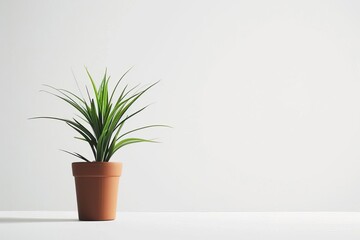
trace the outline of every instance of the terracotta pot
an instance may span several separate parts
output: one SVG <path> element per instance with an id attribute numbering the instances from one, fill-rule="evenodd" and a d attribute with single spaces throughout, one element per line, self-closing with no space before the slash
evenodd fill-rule
<path id="1" fill-rule="evenodd" d="M 118 184 L 122 169 L 122 163 L 108 162 L 74 162 L 72 165 L 73 174 L 75 178 L 78 212 L 79 220 L 85 220 L 89 221 L 93 220 L 97 221 L 106 220 L 114 220 L 116 217 L 117 197 L 118 189 Z"/>

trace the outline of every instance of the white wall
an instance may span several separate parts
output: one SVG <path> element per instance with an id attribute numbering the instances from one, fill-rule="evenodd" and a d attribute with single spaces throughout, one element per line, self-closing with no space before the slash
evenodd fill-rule
<path id="1" fill-rule="evenodd" d="M 1 116 L 0 121 L 1 139 L 0 210 L 74 210 L 76 206 L 73 180 L 70 165 L 75 159 L 59 151 L 59 147 L 89 153 L 87 146 L 72 139 L 74 133 L 61 123 L 46 121 L 27 121 L 28 117 L 40 115 L 70 116 L 73 112 L 67 106 L 50 96 L 38 92 L 42 83 L 77 90 L 71 72 L 72 68 L 81 84 L 88 83 L 83 68 L 85 64 L 98 78 L 107 66 L 115 81 L 129 66 L 136 65 L 127 79 L 128 84 L 150 83 L 162 78 L 161 83 L 143 99 L 143 103 L 156 102 L 149 110 L 133 122 L 134 126 L 151 123 L 168 123 L 175 129 L 161 129 L 145 132 L 145 136 L 158 137 L 164 144 L 130 146 L 117 154 L 115 159 L 124 162 L 124 172 L 121 179 L 119 209 L 125 211 L 360 211 L 360 93 L 360 1 L 333 1 L 148 1 L 24 1 L 2 0 L 0 4 L 0 42 Z"/>

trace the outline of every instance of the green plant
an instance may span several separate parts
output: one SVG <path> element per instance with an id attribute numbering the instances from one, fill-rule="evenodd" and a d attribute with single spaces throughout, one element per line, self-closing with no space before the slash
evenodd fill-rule
<path id="1" fill-rule="evenodd" d="M 74 138 L 87 142 L 90 146 L 94 157 L 94 161 L 99 162 L 108 162 L 117 150 L 125 146 L 131 144 L 143 142 L 156 142 L 152 140 L 140 138 L 123 138 L 131 133 L 148 128 L 157 127 L 168 127 L 165 125 L 149 125 L 141 127 L 122 133 L 123 126 L 128 120 L 142 111 L 150 105 L 148 105 L 130 114 L 129 109 L 142 95 L 159 82 L 156 82 L 141 91 L 137 91 L 138 86 L 132 88 L 128 90 L 128 84 L 123 88 L 119 97 L 113 99 L 120 82 L 130 70 L 126 71 L 117 82 L 113 90 L 109 92 L 108 84 L 110 79 L 106 70 L 99 86 L 96 85 L 87 68 L 86 71 L 90 81 L 92 86 L 94 97 L 91 97 L 87 87 L 86 86 L 87 100 L 81 96 L 77 95 L 70 91 L 63 89 L 53 87 L 48 85 L 43 85 L 53 91 L 43 91 L 51 94 L 59 98 L 67 103 L 77 110 L 80 115 L 76 115 L 73 119 L 67 119 L 55 117 L 35 117 L 31 119 L 50 119 L 64 122 L 82 136 Z M 78 153 L 61 150 L 90 163 L 89 159 Z"/>

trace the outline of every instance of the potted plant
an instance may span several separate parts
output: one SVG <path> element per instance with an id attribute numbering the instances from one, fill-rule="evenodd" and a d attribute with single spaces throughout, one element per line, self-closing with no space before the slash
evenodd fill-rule
<path id="1" fill-rule="evenodd" d="M 112 220 L 116 218 L 117 195 L 119 178 L 122 171 L 122 163 L 118 162 L 109 162 L 110 160 L 117 151 L 127 145 L 142 142 L 156 142 L 152 140 L 127 136 L 130 134 L 147 128 L 158 127 L 164 127 L 167 125 L 148 125 L 130 130 L 124 132 L 124 125 L 133 117 L 144 110 L 147 106 L 143 107 L 136 111 L 129 113 L 130 107 L 146 92 L 159 82 L 157 82 L 139 91 L 137 86 L 128 90 L 128 85 L 124 86 L 119 93 L 118 97 L 115 97 L 116 91 L 120 83 L 130 69 L 122 75 L 110 93 L 108 84 L 110 79 L 106 71 L 99 85 L 97 85 L 86 68 L 87 75 L 90 80 L 92 87 L 92 96 L 86 86 L 87 99 L 70 91 L 45 85 L 50 90 L 45 92 L 49 93 L 59 98 L 64 101 L 76 110 L 79 114 L 71 119 L 67 119 L 55 117 L 35 117 L 31 119 L 50 119 L 64 122 L 79 134 L 76 138 L 89 144 L 93 155 L 92 158 L 88 158 L 76 152 L 64 151 L 76 157 L 80 158 L 84 162 L 76 162 L 72 163 L 72 169 L 75 180 L 79 220 Z"/>

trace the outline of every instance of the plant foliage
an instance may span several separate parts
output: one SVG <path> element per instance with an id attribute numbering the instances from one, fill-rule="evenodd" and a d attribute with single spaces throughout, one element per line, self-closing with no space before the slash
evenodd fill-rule
<path id="1" fill-rule="evenodd" d="M 156 142 L 152 140 L 132 137 L 126 137 L 131 133 L 139 131 L 147 128 L 158 127 L 168 127 L 165 125 L 146 125 L 123 133 L 123 127 L 125 123 L 148 107 L 148 105 L 137 110 L 135 112 L 129 113 L 130 108 L 141 96 L 159 82 L 154 83 L 142 90 L 137 90 L 138 87 L 129 88 L 126 84 L 120 92 L 119 96 L 115 98 L 115 93 L 118 88 L 121 81 L 130 70 L 126 71 L 118 81 L 112 91 L 109 91 L 109 85 L 110 76 L 108 76 L 106 70 L 98 87 L 87 69 L 86 70 L 87 75 L 91 83 L 94 97 L 91 96 L 86 86 L 87 99 L 72 92 L 67 90 L 45 85 L 51 91 L 44 91 L 59 98 L 77 110 L 78 113 L 77 118 L 67 119 L 55 117 L 35 117 L 31 119 L 50 119 L 64 122 L 78 133 L 80 136 L 74 138 L 87 142 L 90 146 L 95 162 L 108 162 L 117 151 L 127 145 L 142 142 Z M 87 162 L 91 162 L 89 159 L 76 152 L 64 151 Z"/>

